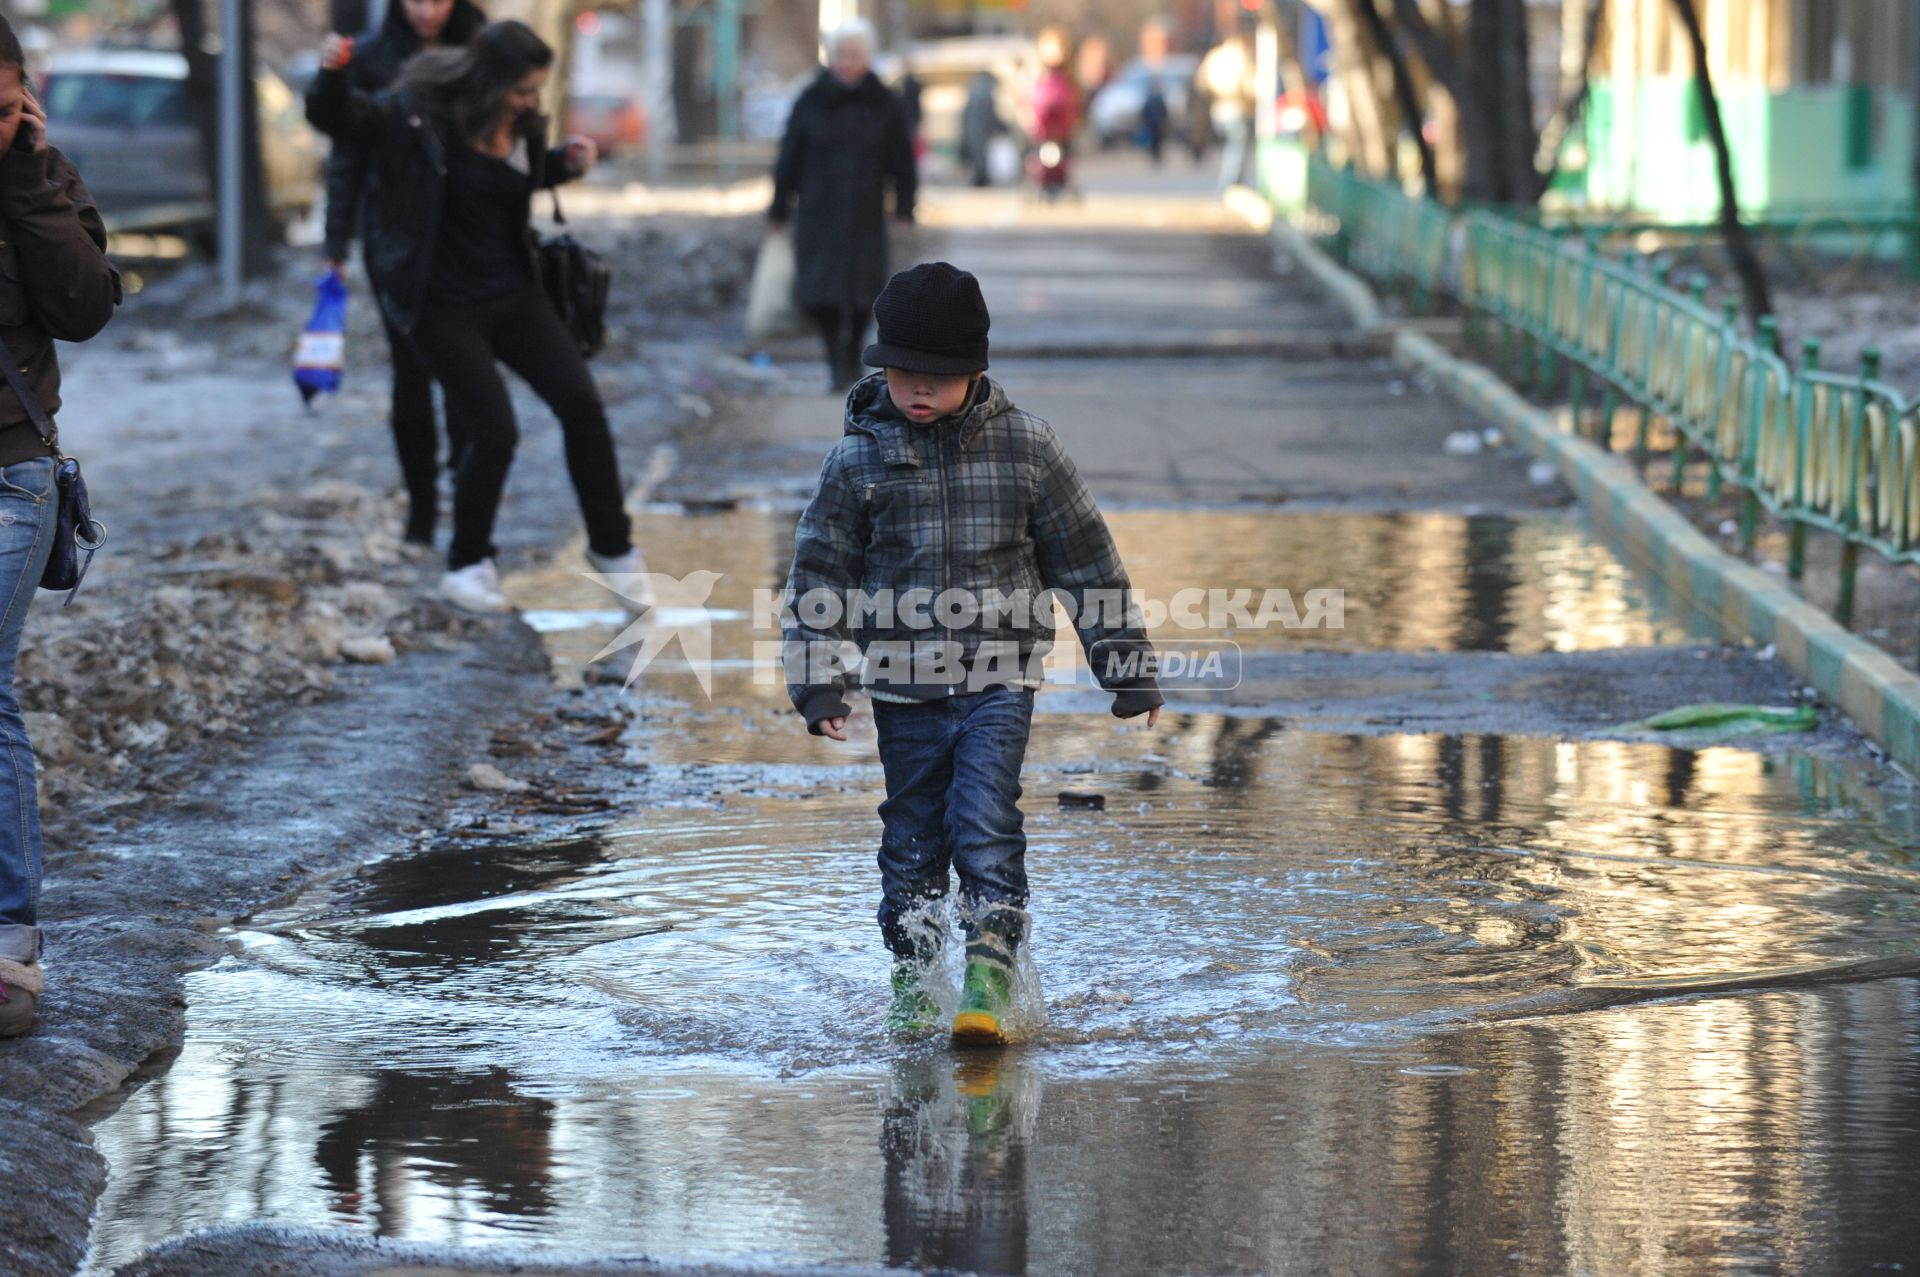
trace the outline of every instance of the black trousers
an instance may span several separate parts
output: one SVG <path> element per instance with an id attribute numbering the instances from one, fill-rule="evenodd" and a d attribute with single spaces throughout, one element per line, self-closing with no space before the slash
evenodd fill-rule
<path id="1" fill-rule="evenodd" d="M 849 386 L 859 380 L 865 368 L 862 360 L 865 333 L 871 316 L 871 307 L 842 306 L 808 307 L 808 312 L 821 332 L 830 374 L 837 386 Z"/>
<path id="2" fill-rule="evenodd" d="M 584 518 L 589 546 L 596 554 L 624 555 L 632 541 L 617 460 L 604 406 L 587 364 L 550 303 L 537 289 L 529 288 L 501 300 L 473 306 L 427 306 L 412 334 L 414 343 L 462 421 L 466 438 L 455 476 L 454 533 L 447 561 L 453 571 L 497 555 L 492 539 L 497 512 L 519 438 L 508 388 L 496 360 L 521 376 L 558 417 L 563 434 L 568 469 Z"/>
<path id="3" fill-rule="evenodd" d="M 437 483 L 440 470 L 432 375 L 410 338 L 398 331 L 383 315 L 391 351 L 392 379 L 390 421 L 402 478 L 410 499 L 406 535 L 409 541 L 430 543 L 435 529 L 438 504 Z M 460 416 L 450 398 L 447 405 L 448 469 L 457 470 L 466 432 Z"/>

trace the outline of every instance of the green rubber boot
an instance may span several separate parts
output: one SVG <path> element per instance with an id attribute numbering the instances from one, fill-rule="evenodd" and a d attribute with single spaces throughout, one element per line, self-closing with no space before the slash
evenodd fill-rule
<path id="1" fill-rule="evenodd" d="M 970 955 L 966 962 L 960 1005 L 952 1027 L 952 1038 L 955 1045 L 972 1046 L 1001 1046 L 1008 1042 L 1004 1022 L 1011 1008 L 1012 971 L 1008 966 L 988 958 Z"/>
<path id="2" fill-rule="evenodd" d="M 922 965 L 906 959 L 895 963 L 892 974 L 892 1001 L 886 1021 L 888 1031 L 900 1035 L 917 1035 L 929 1032 L 936 1028 L 941 1018 L 941 1012 L 937 1002 L 925 985 Z"/>

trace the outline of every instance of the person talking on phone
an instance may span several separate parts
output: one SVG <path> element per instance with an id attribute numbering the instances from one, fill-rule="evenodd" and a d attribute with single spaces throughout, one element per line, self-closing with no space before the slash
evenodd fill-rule
<path id="1" fill-rule="evenodd" d="M 533 193 L 585 175 L 597 158 L 592 141 L 576 137 L 549 151 L 539 101 L 553 62 L 552 49 L 524 23 L 503 20 L 486 26 L 463 48 L 428 50 L 410 60 L 391 91 L 374 96 L 353 88 L 346 73 L 355 55 L 352 40 L 332 35 L 322 49 L 322 69 L 308 93 L 307 118 L 322 132 L 370 150 L 378 175 L 365 207 L 368 268 L 386 316 L 410 338 L 442 385 L 467 434 L 455 474 L 454 527 L 441 593 L 458 608 L 477 613 L 508 613 L 513 607 L 501 590 L 492 533 L 519 436 L 500 362 L 519 374 L 559 417 L 568 467 L 587 531 L 587 559 L 635 614 L 650 606 L 645 565 L 632 543 L 618 463 L 604 405 L 579 347 L 541 286 L 536 244 L 530 228 Z"/>
<path id="2" fill-rule="evenodd" d="M 73 163 L 47 143 L 47 118 L 26 73 L 22 45 L 5 17 L 0 15 L 0 339 L 43 411 L 52 418 L 60 407 L 60 376 L 53 340 L 85 341 L 106 325 L 120 298 L 119 276 L 107 259 L 105 226 Z M 18 1036 L 32 1027 L 43 986 L 37 913 L 42 872 L 35 758 L 13 684 L 25 618 L 51 552 L 55 530 L 54 451 L 32 422 L 28 407 L 5 381 L 0 381 L 0 767 L 0 1037 Z"/>
<path id="3" fill-rule="evenodd" d="M 392 369 L 390 424 L 410 508 L 403 538 L 412 545 L 431 546 L 434 537 L 438 502 L 438 439 L 430 373 L 409 339 L 386 317 Z M 484 13 L 469 0 L 390 0 L 378 30 L 355 40 L 348 78 L 354 87 L 370 94 L 390 87 L 411 57 L 426 49 L 465 46 L 486 21 Z M 365 150 L 346 141 L 335 141 L 328 163 L 324 255 L 331 270 L 342 271 L 360 222 L 363 199 L 378 173 Z M 456 413 L 448 412 L 449 465 L 456 467 L 464 433 Z"/>

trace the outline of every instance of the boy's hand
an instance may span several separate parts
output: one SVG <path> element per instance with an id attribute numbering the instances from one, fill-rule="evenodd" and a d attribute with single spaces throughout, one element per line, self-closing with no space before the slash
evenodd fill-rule
<path id="1" fill-rule="evenodd" d="M 819 720 L 818 725 L 822 734 L 832 739 L 844 742 L 848 740 L 845 730 L 847 720 L 845 716 Z"/>
<path id="2" fill-rule="evenodd" d="M 1147 713 L 1146 726 L 1148 730 L 1156 729 L 1161 713 L 1161 707 L 1156 706 Z"/>

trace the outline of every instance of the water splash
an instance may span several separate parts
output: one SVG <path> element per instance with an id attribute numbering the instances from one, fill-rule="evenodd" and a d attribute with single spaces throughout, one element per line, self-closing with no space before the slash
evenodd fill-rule
<path id="1" fill-rule="evenodd" d="M 942 1022 L 950 1025 L 959 1010 L 966 957 L 967 924 L 951 895 L 931 901 L 910 910 L 900 922 L 915 939 L 915 956 L 909 960 L 924 987 L 940 1008 Z M 1029 911 L 1002 907 L 994 911 L 1010 918 L 1025 941 L 1011 947 L 1011 1007 L 1000 1023 L 1009 1043 L 1031 1042 L 1049 1025 L 1044 988 L 1033 958 L 1033 918 Z"/>

